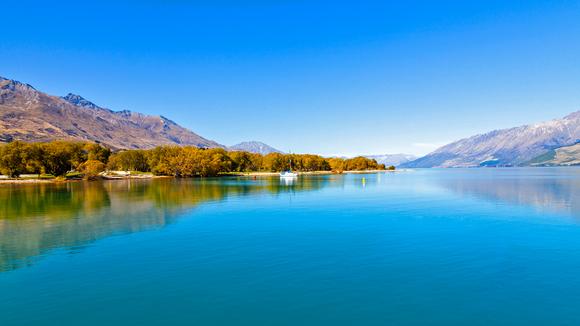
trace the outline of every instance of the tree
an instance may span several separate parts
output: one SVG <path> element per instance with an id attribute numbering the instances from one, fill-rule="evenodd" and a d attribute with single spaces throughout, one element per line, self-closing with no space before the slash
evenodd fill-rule
<path id="1" fill-rule="evenodd" d="M 326 160 L 329 165 L 331 170 L 336 172 L 341 173 L 345 170 L 345 160 L 341 158 L 331 158 Z"/>
<path id="2" fill-rule="evenodd" d="M 149 171 L 150 167 L 148 163 L 147 151 L 141 150 L 126 150 L 114 154 L 110 156 L 108 162 L 108 166 L 110 170 L 135 171 Z"/>
<path id="3" fill-rule="evenodd" d="M 84 144 L 82 143 L 78 143 L 62 141 L 56 141 L 43 144 L 44 152 L 43 165 L 47 173 L 57 176 L 65 175 L 67 172 L 75 169 L 87 159 L 87 153 L 83 150 Z"/>
<path id="4" fill-rule="evenodd" d="M 279 153 L 269 153 L 263 157 L 263 164 L 262 166 L 264 170 L 269 171 L 281 171 L 289 169 L 289 161 L 290 157 L 285 157 L 287 156 Z"/>
<path id="5" fill-rule="evenodd" d="M 186 147 L 180 149 L 176 156 L 175 154 L 169 158 L 169 162 L 170 170 L 174 171 L 173 174 L 174 176 L 187 177 L 195 176 L 201 168 L 201 158 L 199 153 L 199 149 L 192 147 Z"/>
<path id="6" fill-rule="evenodd" d="M 373 170 L 380 169 L 380 167 L 376 160 L 367 158 L 365 157 L 359 156 L 357 157 L 345 160 L 345 170 Z"/>
<path id="7" fill-rule="evenodd" d="M 182 148 L 175 146 L 159 146 L 146 152 L 147 162 L 151 172 L 157 175 L 161 175 L 176 176 L 178 175 L 177 167 L 174 165 L 179 163 L 175 161 L 175 157 L 180 154 Z"/>
<path id="8" fill-rule="evenodd" d="M 251 154 L 247 152 L 241 151 L 234 151 L 229 153 L 229 156 L 232 162 L 232 170 L 238 172 L 243 172 L 256 170 L 257 167 L 253 164 L 253 158 Z"/>
<path id="9" fill-rule="evenodd" d="M 88 180 L 93 180 L 99 177 L 99 174 L 104 171 L 105 171 L 106 167 L 106 165 L 102 162 L 98 160 L 87 160 L 86 162 L 82 163 L 79 167 L 79 172 L 81 172 L 84 174 L 84 178 Z"/>
<path id="10" fill-rule="evenodd" d="M 232 164 L 231 160 L 224 149 L 218 148 L 214 148 L 212 149 L 202 150 L 202 156 L 203 160 L 201 164 L 202 168 L 199 174 L 201 176 L 215 176 L 220 173 L 227 172 L 231 172 Z"/>
<path id="11" fill-rule="evenodd" d="M 357 157 L 349 159 L 335 158 L 325 158 L 318 155 L 306 154 L 292 154 L 272 153 L 265 155 L 240 151 L 228 152 L 222 148 L 202 149 L 191 146 L 160 146 L 150 150 L 125 150 L 114 153 L 97 143 L 87 143 L 60 141 L 29 144 L 21 142 L 14 142 L 0 147 L 0 172 L 12 176 L 17 176 L 23 173 L 49 173 L 59 176 L 76 169 L 84 173 L 91 178 L 96 176 L 106 167 L 112 170 L 139 171 L 145 172 L 150 171 L 157 175 L 164 175 L 180 177 L 213 176 L 232 171 L 242 172 L 251 171 L 281 171 L 289 169 L 300 171 L 330 171 L 385 169 L 384 164 L 379 164 L 374 160 L 363 157 Z"/>
<path id="12" fill-rule="evenodd" d="M 17 177 L 22 173 L 26 172 L 26 167 L 24 161 L 24 155 L 27 145 L 24 143 L 19 141 L 15 141 L 8 144 L 4 145 L 0 147 L 0 173 L 7 175 L 10 177 Z"/>
<path id="13" fill-rule="evenodd" d="M 107 163 L 109 158 L 111 154 L 111 150 L 96 143 L 89 143 L 85 145 L 85 150 L 87 153 L 87 160 L 95 160 L 99 161 L 103 163 Z"/>
<path id="14" fill-rule="evenodd" d="M 26 144 L 24 149 L 23 158 L 26 172 L 34 174 L 44 174 L 46 169 L 43 162 L 46 152 L 44 148 L 44 144 L 33 143 L 31 144 Z"/>

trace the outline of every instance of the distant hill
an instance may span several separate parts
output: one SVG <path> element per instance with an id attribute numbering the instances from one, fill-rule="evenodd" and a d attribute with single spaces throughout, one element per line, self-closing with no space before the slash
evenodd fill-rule
<path id="1" fill-rule="evenodd" d="M 380 164 L 384 164 L 388 166 L 392 165 L 397 167 L 401 165 L 417 159 L 417 157 L 413 155 L 409 154 L 386 154 L 382 155 L 366 155 L 365 157 L 376 160 Z"/>
<path id="2" fill-rule="evenodd" d="M 580 138 L 580 110 L 563 118 L 535 124 L 500 130 L 496 130 L 485 134 L 475 136 L 457 141 L 442 147 L 427 155 L 411 162 L 405 163 L 402 167 L 466 167 L 489 166 L 511 166 L 528 165 L 532 162 L 538 162 L 537 158 L 544 155 L 548 155 L 557 149 L 576 144 Z"/>
<path id="3" fill-rule="evenodd" d="M 249 141 L 245 142 L 242 142 L 238 144 L 229 147 L 230 150 L 241 151 L 245 151 L 254 153 L 258 153 L 263 155 L 271 153 L 281 153 L 283 152 L 266 144 L 262 142 L 256 141 Z"/>
<path id="4" fill-rule="evenodd" d="M 22 140 L 31 141 L 71 140 L 100 142 L 116 149 L 125 149 L 150 148 L 161 145 L 190 145 L 200 147 L 224 147 L 216 142 L 206 139 L 162 116 L 151 116 L 125 110 L 116 112 L 99 106 L 77 95 L 72 94 L 62 97 L 52 96 L 39 91 L 27 84 L 0 77 L 0 141 Z"/>

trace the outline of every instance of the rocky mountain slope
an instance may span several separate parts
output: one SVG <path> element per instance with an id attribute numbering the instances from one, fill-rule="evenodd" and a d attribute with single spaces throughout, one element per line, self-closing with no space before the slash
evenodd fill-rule
<path id="1" fill-rule="evenodd" d="M 230 150 L 239 151 L 245 151 L 254 153 L 258 153 L 263 155 L 271 153 L 281 153 L 283 152 L 266 144 L 262 142 L 256 141 L 249 141 L 245 142 L 242 142 L 238 144 L 229 147 Z"/>
<path id="2" fill-rule="evenodd" d="M 22 140 L 27 141 L 45 141 L 61 139 L 67 140 L 94 141 L 102 143 L 116 149 L 143 148 L 150 148 L 161 145 L 190 145 L 200 147 L 224 147 L 218 143 L 204 138 L 162 116 L 151 116 L 129 111 L 114 111 L 100 107 L 78 95 L 70 94 L 63 97 L 52 96 L 39 91 L 27 84 L 0 77 L 0 141 Z"/>
<path id="3" fill-rule="evenodd" d="M 535 124 L 500 130 L 496 130 L 488 133 L 460 140 L 442 147 L 431 153 L 414 161 L 404 164 L 403 167 L 465 167 L 488 166 L 508 166 L 527 165 L 532 160 L 558 148 L 575 144 L 580 138 L 580 110 L 563 118 Z"/>
<path id="4" fill-rule="evenodd" d="M 561 166 L 580 165 L 580 142 L 574 145 L 561 147 L 550 151 L 530 161 L 528 165 L 537 166 Z"/>

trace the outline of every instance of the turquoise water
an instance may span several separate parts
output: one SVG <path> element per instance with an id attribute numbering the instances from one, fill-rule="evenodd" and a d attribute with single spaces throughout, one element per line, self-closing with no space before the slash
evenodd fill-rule
<path id="1" fill-rule="evenodd" d="M 53 185 L 0 185 L 0 326 L 17 325 L 580 325 L 580 168 L 537 168 L 523 169 L 422 170 L 389 174 L 305 176 L 292 183 L 273 178 L 239 178 L 100 182 Z"/>

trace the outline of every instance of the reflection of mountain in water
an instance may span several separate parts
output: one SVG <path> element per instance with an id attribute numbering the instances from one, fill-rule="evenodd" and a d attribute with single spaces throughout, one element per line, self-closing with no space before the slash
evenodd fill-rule
<path id="1" fill-rule="evenodd" d="M 501 201 L 511 204 L 533 206 L 539 209 L 554 212 L 563 213 L 573 216 L 580 217 L 580 170 L 575 175 L 568 170 L 563 173 L 557 169 L 543 169 L 537 168 L 532 175 L 524 177 L 516 173 L 512 175 L 502 176 L 487 176 L 473 178 L 460 176 L 436 180 L 439 184 L 457 193 L 497 201 Z"/>
<path id="2" fill-rule="evenodd" d="M 196 206 L 204 202 L 221 200 L 229 196 L 242 196 L 258 193 L 270 193 L 274 194 L 291 191 L 306 191 L 319 189 L 329 180 L 325 178 L 306 178 L 290 187 L 280 184 L 278 179 L 255 179 L 189 179 L 185 180 L 167 179 L 150 180 L 26 185 L 14 185 L 0 187 L 0 271 L 11 270 L 32 263 L 34 258 L 53 248 L 70 247 L 78 246 L 113 235 L 131 233 L 167 225 L 182 211 Z"/>

